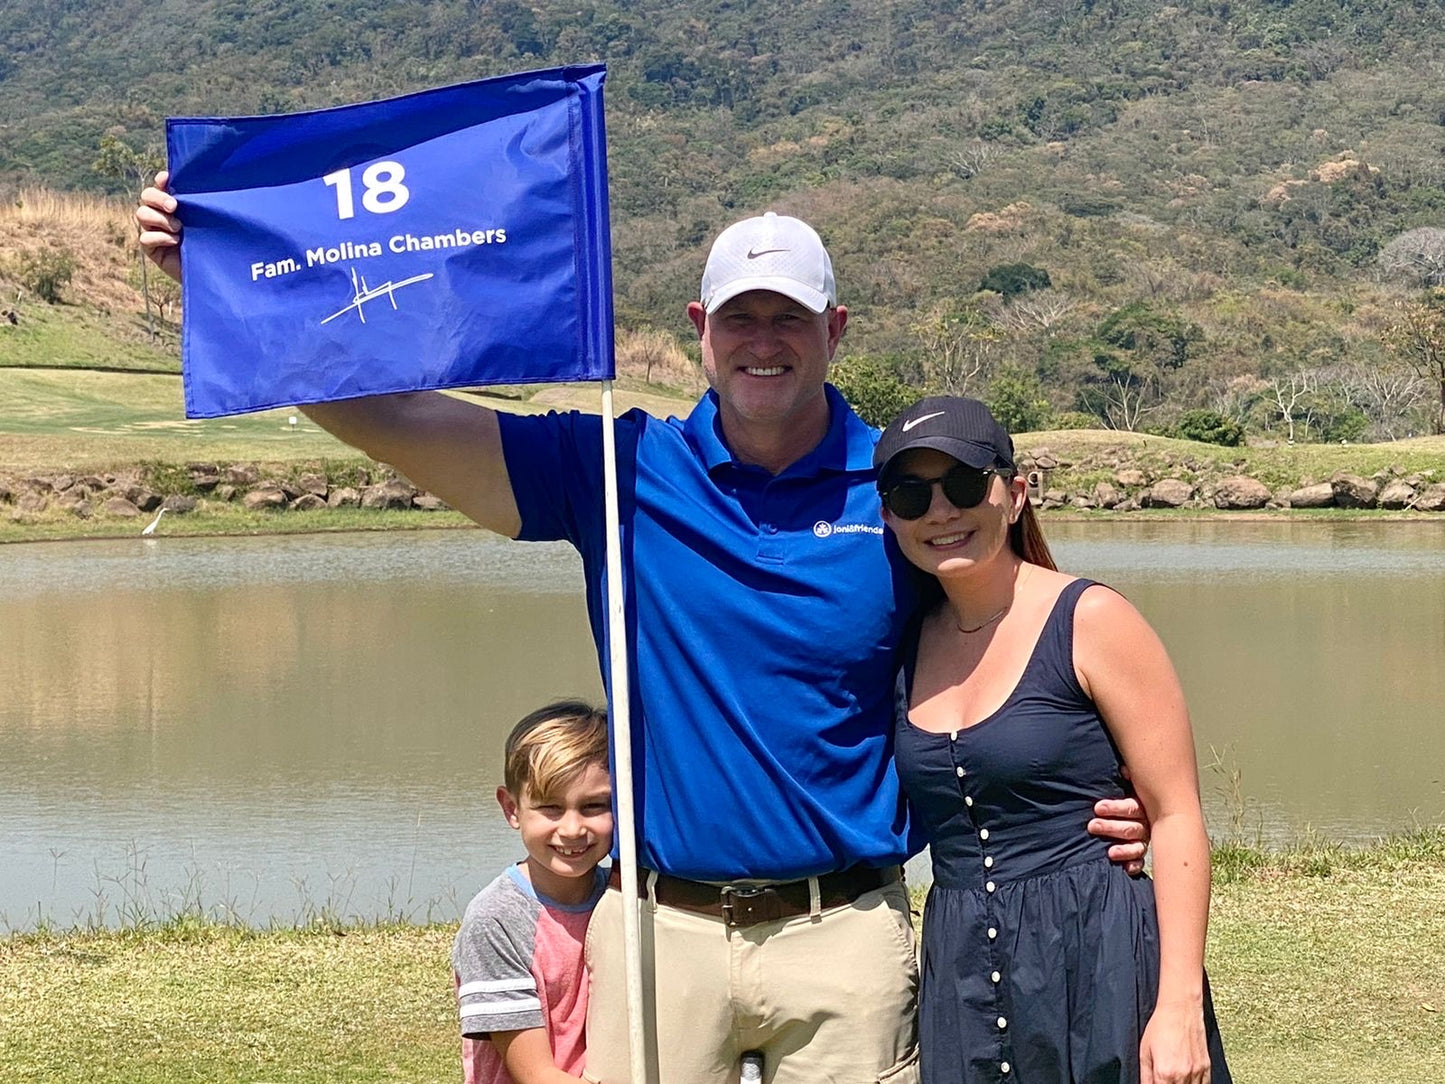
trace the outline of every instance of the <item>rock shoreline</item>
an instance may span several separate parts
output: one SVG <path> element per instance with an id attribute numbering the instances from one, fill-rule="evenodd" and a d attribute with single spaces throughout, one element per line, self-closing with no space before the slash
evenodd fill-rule
<path id="1" fill-rule="evenodd" d="M 1301 479 L 1296 485 L 1273 489 L 1247 474 L 1214 472 L 1199 464 L 1186 464 L 1184 469 L 1148 469 L 1107 457 L 1076 463 L 1043 447 L 1019 453 L 1016 462 L 1028 481 L 1031 499 L 1042 512 L 1058 509 L 1128 512 L 1143 509 L 1212 509 L 1235 511 L 1337 508 L 1358 510 L 1377 509 L 1398 511 L 1445 512 L 1445 483 L 1434 470 L 1407 472 L 1401 468 L 1381 470 L 1368 477 L 1338 470 L 1325 480 Z M 1055 474 L 1097 475 L 1101 470 L 1108 476 L 1085 484 L 1054 485 Z"/>
<path id="2" fill-rule="evenodd" d="M 0 510 L 14 523 L 35 522 L 58 511 L 81 519 L 102 518 L 126 520 L 162 511 L 178 516 L 203 511 L 208 504 L 236 505 L 250 511 L 277 512 L 348 508 L 441 511 L 449 507 L 439 498 L 412 485 L 409 481 L 382 465 L 365 469 L 348 468 L 331 477 L 323 468 L 279 469 L 256 463 L 190 463 L 179 469 L 136 467 L 107 473 L 37 472 L 21 477 L 0 476 Z"/>
<path id="3" fill-rule="evenodd" d="M 178 516 L 204 511 L 208 505 L 229 505 L 263 513 L 345 508 L 438 511 L 449 509 L 443 500 L 417 487 L 384 465 L 328 469 L 324 464 L 280 466 L 252 462 L 236 463 L 194 462 L 179 466 L 144 465 L 103 473 L 46 471 L 0 476 L 0 514 L 19 524 L 39 522 L 60 513 L 82 519 L 129 520 L 161 511 Z M 1445 470 L 1405 471 L 1397 467 L 1367 477 L 1340 470 L 1326 479 L 1300 479 L 1297 485 L 1273 488 L 1248 475 L 1208 469 L 1213 465 L 1187 463 L 1160 468 L 1138 465 L 1109 454 L 1073 461 L 1044 447 L 1021 451 L 1017 464 L 1028 480 L 1031 499 L 1040 510 L 1131 512 L 1144 509 L 1175 509 L 1245 511 L 1331 508 L 1445 513 Z"/>

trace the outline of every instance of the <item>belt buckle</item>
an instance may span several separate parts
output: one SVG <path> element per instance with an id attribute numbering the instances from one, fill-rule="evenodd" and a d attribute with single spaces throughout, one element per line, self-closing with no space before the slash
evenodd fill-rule
<path id="1" fill-rule="evenodd" d="M 721 913 L 727 928 L 732 929 L 756 924 L 774 918 L 781 917 L 777 894 L 771 886 L 744 887 L 726 886 L 721 889 Z"/>

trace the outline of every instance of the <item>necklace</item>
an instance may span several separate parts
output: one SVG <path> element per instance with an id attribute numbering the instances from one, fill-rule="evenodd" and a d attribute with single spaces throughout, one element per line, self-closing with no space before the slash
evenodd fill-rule
<path id="1" fill-rule="evenodd" d="M 1031 571 L 1031 566 L 1025 563 L 1014 593 L 1006 604 L 982 622 L 966 628 L 958 618 L 956 612 L 954 617 L 955 625 L 959 632 L 966 635 L 978 632 L 998 621 L 1009 612 L 1015 600 L 1017 589 L 1028 576 Z"/>
<path id="2" fill-rule="evenodd" d="M 955 618 L 955 624 L 959 632 L 966 634 L 970 634 L 980 631 L 999 620 L 1008 612 L 1012 605 L 1012 600 L 984 621 L 970 627 L 966 627 Z"/>

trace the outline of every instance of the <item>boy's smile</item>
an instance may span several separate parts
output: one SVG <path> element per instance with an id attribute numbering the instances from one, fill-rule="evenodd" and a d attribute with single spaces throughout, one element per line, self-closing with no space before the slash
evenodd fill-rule
<path id="1" fill-rule="evenodd" d="M 584 902 L 593 890 L 592 871 L 610 852 L 613 830 L 610 779 L 604 765 L 591 763 L 558 793 L 537 798 L 524 786 L 520 801 L 504 787 L 498 789 L 497 798 L 509 823 L 520 832 L 527 857 L 523 866 L 536 892 L 564 905 Z"/>

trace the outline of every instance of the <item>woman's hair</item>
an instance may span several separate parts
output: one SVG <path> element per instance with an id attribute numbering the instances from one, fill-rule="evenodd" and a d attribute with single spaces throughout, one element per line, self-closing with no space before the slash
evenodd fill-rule
<path id="1" fill-rule="evenodd" d="M 1057 567 L 1043 534 L 1040 522 L 1030 500 L 1026 497 L 1021 514 L 1009 528 L 1009 541 L 1011 549 L 1024 560 L 1057 572 Z"/>
<path id="2" fill-rule="evenodd" d="M 553 703 L 532 712 L 517 723 L 507 739 L 504 756 L 504 782 L 508 791 L 518 799 L 525 792 L 536 800 L 557 796 L 592 764 L 608 767 L 608 731 L 606 710 L 579 700 L 565 700 Z"/>

